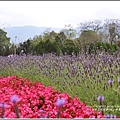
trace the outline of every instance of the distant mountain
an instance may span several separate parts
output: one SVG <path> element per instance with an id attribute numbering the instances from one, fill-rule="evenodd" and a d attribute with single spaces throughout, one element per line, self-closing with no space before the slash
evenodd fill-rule
<path id="1" fill-rule="evenodd" d="M 50 31 L 55 30 L 53 31 L 58 32 L 62 29 L 58 28 L 54 28 L 44 27 L 28 26 L 15 26 L 17 27 L 13 27 L 5 28 L 4 31 L 7 32 L 7 36 L 11 38 L 10 39 L 11 43 L 15 43 L 15 36 L 17 36 L 16 40 L 16 44 L 22 42 L 26 41 L 27 39 L 32 38 L 37 35 L 41 35 L 46 31 Z"/>

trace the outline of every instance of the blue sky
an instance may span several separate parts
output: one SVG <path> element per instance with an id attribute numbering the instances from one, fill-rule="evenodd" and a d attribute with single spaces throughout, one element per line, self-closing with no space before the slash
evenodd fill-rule
<path id="1" fill-rule="evenodd" d="M 66 25 L 70 24 L 74 27 L 75 27 L 81 22 L 92 20 L 96 20 L 113 19 L 120 19 L 120 1 L 0 1 L 0 26 L 1 28 L 2 24 L 13 26 L 21 26 L 30 25 L 42 27 L 42 26 L 51 27 L 55 27 L 62 28 Z"/>

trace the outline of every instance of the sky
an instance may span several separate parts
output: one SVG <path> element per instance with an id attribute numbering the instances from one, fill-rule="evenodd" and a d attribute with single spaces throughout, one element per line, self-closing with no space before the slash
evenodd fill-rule
<path id="1" fill-rule="evenodd" d="M 29 25 L 41 27 L 51 27 L 62 28 L 66 25 L 70 24 L 74 27 L 77 27 L 79 23 L 86 21 L 95 20 L 115 19 L 120 19 L 120 1 L 0 1 L 0 27 L 3 26 L 7 25 L 11 27 L 14 26 L 22 26 Z"/>

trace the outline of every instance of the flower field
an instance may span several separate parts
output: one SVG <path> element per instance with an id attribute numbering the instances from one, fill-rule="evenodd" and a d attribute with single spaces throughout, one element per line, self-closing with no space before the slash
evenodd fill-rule
<path id="1" fill-rule="evenodd" d="M 13 95 L 17 95 L 18 96 L 18 100 L 17 104 L 20 114 L 22 118 L 37 118 L 41 117 L 41 111 L 43 117 L 47 117 L 48 112 L 49 113 L 49 117 L 52 118 L 56 118 L 60 102 L 59 100 L 57 105 L 56 103 L 58 98 L 64 98 L 65 100 L 65 102 L 62 107 L 61 110 L 60 118 L 76 118 L 74 117 L 81 118 L 95 118 L 96 116 L 99 118 L 103 117 L 102 116 L 101 112 L 98 112 L 89 107 L 88 107 L 77 99 L 78 98 L 72 98 L 66 93 L 60 93 L 59 91 L 55 90 L 52 89 L 52 86 L 46 87 L 42 84 L 39 82 L 33 83 L 23 78 L 18 78 L 14 76 L 7 76 L 9 77 L 1 78 L 0 81 L 0 87 L 1 85 L 0 92 L 0 100 L 2 103 L 2 104 L 6 103 L 5 112 L 5 117 L 11 118 L 15 118 L 16 116 L 15 111 L 14 113 L 14 108 L 13 104 L 10 100 L 10 99 Z"/>
<path id="2" fill-rule="evenodd" d="M 101 118 L 106 117 L 108 118 L 113 117 L 120 116 L 120 94 L 119 90 L 120 86 L 120 53 L 116 52 L 115 54 L 111 55 L 107 53 L 94 55 L 89 55 L 81 54 L 76 57 L 75 55 L 69 56 L 68 55 L 62 56 L 56 56 L 53 54 L 46 54 L 43 56 L 30 56 L 24 57 L 20 56 L 6 57 L 0 57 L 0 96 L 1 108 L 0 107 L 1 114 L 2 118 L 4 108 L 5 109 L 4 116 L 10 118 L 16 118 L 16 111 L 20 113 L 17 115 L 23 118 L 38 118 L 45 117 L 54 118 L 58 117 L 63 118 Z M 18 99 L 15 105 L 11 100 L 11 96 L 17 95 Z M 18 110 L 15 109 L 17 105 Z"/>

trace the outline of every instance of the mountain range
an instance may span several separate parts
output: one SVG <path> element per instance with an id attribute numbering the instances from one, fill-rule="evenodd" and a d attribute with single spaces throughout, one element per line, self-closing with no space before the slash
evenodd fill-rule
<path id="1" fill-rule="evenodd" d="M 13 43 L 17 44 L 21 42 L 23 42 L 31 38 L 32 38 L 37 35 L 41 35 L 45 32 L 48 31 L 52 31 L 52 30 L 58 33 L 59 31 L 60 33 L 61 28 L 54 28 L 44 27 L 30 26 L 17 26 L 13 27 L 10 27 L 2 29 L 6 32 L 7 32 L 7 37 L 10 37 L 10 42 Z"/>

